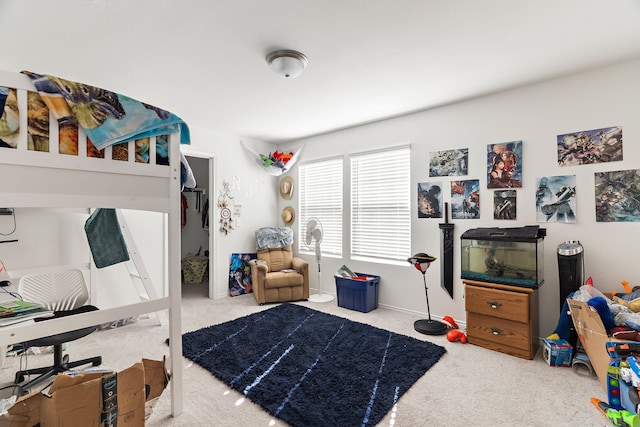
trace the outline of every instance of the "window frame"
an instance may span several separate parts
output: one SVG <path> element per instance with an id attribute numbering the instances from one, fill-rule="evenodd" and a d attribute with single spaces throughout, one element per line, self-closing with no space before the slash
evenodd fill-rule
<path id="1" fill-rule="evenodd" d="M 351 259 L 379 263 L 406 263 L 406 259 L 411 256 L 411 145 L 402 145 L 379 150 L 374 150 L 349 154 L 350 206 L 349 239 L 349 252 Z M 372 202 L 370 197 L 377 197 Z M 393 222 L 393 227 L 388 227 Z"/>
<path id="2" fill-rule="evenodd" d="M 315 248 L 310 248 L 305 244 L 306 227 L 306 221 L 313 217 L 319 219 L 323 229 L 323 238 L 321 246 L 322 256 L 341 258 L 343 254 L 344 237 L 343 232 L 344 200 L 344 160 L 342 156 L 319 159 L 299 164 L 298 169 L 299 196 L 298 211 L 299 220 L 298 225 L 298 249 L 300 253 L 309 254 L 315 254 Z M 316 179 L 312 186 L 307 182 L 311 177 Z M 314 195 L 314 191 L 308 192 L 314 188 L 320 192 Z M 322 168 L 331 167 L 323 173 Z M 324 179 L 316 181 L 320 177 Z"/>

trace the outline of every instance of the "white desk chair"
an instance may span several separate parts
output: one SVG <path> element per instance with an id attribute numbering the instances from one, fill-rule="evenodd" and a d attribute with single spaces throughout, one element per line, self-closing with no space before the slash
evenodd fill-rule
<path id="1" fill-rule="evenodd" d="M 40 304 L 46 308 L 53 311 L 71 310 L 85 305 L 89 298 L 89 293 L 81 270 L 73 269 L 30 274 L 25 275 L 20 278 L 18 286 L 18 292 L 24 300 Z"/>
<path id="2" fill-rule="evenodd" d="M 27 301 L 39 303 L 50 310 L 54 311 L 54 315 L 46 319 L 71 315 L 97 310 L 93 305 L 83 305 L 89 300 L 89 295 L 82 271 L 75 270 L 63 270 L 40 273 L 30 274 L 21 277 L 18 286 L 18 293 Z M 54 366 L 17 371 L 15 378 L 15 384 L 23 382 L 25 377 L 36 374 L 40 376 L 19 387 L 19 393 L 24 394 L 33 386 L 40 383 L 57 374 L 85 364 L 100 365 L 102 360 L 100 356 L 69 362 L 69 356 L 62 353 L 64 343 L 81 338 L 95 331 L 98 326 L 93 326 L 37 339 L 24 343 L 24 349 L 31 347 L 54 346 Z"/>

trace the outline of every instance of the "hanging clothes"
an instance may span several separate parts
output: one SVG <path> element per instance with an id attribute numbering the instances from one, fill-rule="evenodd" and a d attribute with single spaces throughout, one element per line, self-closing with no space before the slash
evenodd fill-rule
<path id="1" fill-rule="evenodd" d="M 181 194 L 181 227 L 183 228 L 186 226 L 187 222 L 187 212 L 188 204 L 186 196 L 183 194 Z"/>
<path id="2" fill-rule="evenodd" d="M 202 225 L 203 229 L 208 230 L 209 228 L 209 200 L 208 198 L 205 202 L 204 207 L 202 210 Z"/>

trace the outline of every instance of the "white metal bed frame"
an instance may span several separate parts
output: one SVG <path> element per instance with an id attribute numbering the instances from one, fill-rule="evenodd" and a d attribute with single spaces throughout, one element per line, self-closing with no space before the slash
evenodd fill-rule
<path id="1" fill-rule="evenodd" d="M 50 114 L 50 152 L 31 151 L 27 149 L 27 91 L 36 91 L 30 79 L 23 74 L 0 71 L 0 86 L 17 89 L 18 105 L 20 113 L 20 131 L 17 149 L 0 148 L 0 205 L 18 208 L 40 207 L 63 208 L 107 207 L 160 212 L 165 213 L 165 283 L 169 283 L 168 294 L 151 300 L 48 321 L 37 325 L 28 322 L 0 328 L 0 343 L 7 344 L 26 341 L 82 327 L 105 323 L 131 316 L 169 310 L 169 359 L 171 403 L 171 412 L 174 417 L 183 412 L 181 325 L 180 221 L 180 134 L 169 135 L 169 152 L 170 166 L 155 164 L 155 138 L 151 138 L 149 164 L 136 163 L 134 142 L 129 142 L 129 161 L 111 160 L 111 147 L 105 148 L 105 155 L 102 159 L 86 157 L 86 137 L 79 128 L 78 156 L 58 154 L 58 128 L 56 119 Z"/>

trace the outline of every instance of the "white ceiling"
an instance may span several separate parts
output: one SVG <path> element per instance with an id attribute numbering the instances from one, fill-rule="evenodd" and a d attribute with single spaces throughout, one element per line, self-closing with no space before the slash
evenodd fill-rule
<path id="1" fill-rule="evenodd" d="M 176 0 L 0 0 L 0 38 L 3 42 L 0 68 L 10 71 L 30 70 L 104 87 L 172 111 L 193 126 L 279 143 L 442 105 L 601 66 L 640 58 L 640 0 Z M 305 73 L 290 81 L 272 73 L 264 58 L 269 51 L 283 48 L 299 50 L 310 59 Z"/>

